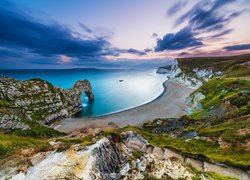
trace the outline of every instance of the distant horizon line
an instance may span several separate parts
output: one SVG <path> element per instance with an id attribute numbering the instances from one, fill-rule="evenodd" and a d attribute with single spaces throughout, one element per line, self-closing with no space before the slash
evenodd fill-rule
<path id="1" fill-rule="evenodd" d="M 114 67 L 115 68 L 107 67 L 82 67 L 66 68 L 62 68 L 58 67 L 60 68 L 0 68 L 0 70 L 72 70 L 83 69 L 103 70 L 130 70 L 135 69 L 133 70 L 153 69 L 157 69 L 156 67 L 152 68 L 148 67 Z M 212 58 L 212 59 L 216 58 L 231 57 L 235 57 L 246 56 L 250 55 L 250 53 L 245 53 L 243 54 L 236 55 L 232 55 L 214 56 L 200 56 L 182 57 L 175 57 L 174 60 L 183 59 L 188 59 L 208 58 Z M 161 67 L 163 66 L 158 66 Z"/>

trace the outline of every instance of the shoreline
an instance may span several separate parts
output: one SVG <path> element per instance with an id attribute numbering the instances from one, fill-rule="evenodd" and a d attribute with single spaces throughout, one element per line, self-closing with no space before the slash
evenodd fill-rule
<path id="1" fill-rule="evenodd" d="M 169 79 L 162 83 L 164 89 L 161 94 L 151 101 L 144 104 L 121 111 L 110 114 L 100 116 L 92 117 L 74 117 L 62 119 L 51 124 L 51 127 L 59 131 L 68 133 L 82 129 L 91 128 L 103 128 L 107 127 L 111 124 L 115 124 L 119 127 L 123 127 L 127 125 L 132 125 L 139 126 L 144 123 L 157 118 L 179 117 L 187 113 L 183 110 L 186 108 L 185 101 L 186 97 L 194 90 L 179 84 Z"/>
<path id="2" fill-rule="evenodd" d="M 78 116 L 74 117 L 70 117 L 73 118 L 101 118 L 106 116 L 113 115 L 121 113 L 132 110 L 132 109 L 136 108 L 149 104 L 153 102 L 159 98 L 166 92 L 167 88 L 165 84 L 166 82 L 170 80 L 171 79 L 168 79 L 162 83 L 162 85 L 163 89 L 161 93 L 159 93 L 156 97 L 149 101 L 138 105 L 137 106 L 133 106 L 119 111 L 115 111 L 110 113 L 105 114 L 92 117 L 76 117 Z"/>

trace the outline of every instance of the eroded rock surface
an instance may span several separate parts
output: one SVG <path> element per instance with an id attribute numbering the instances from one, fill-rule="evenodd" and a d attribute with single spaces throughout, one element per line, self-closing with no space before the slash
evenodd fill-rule
<path id="1" fill-rule="evenodd" d="M 196 89 L 200 87 L 204 83 L 211 79 L 211 78 L 222 75 L 224 73 L 220 71 L 214 71 L 212 67 L 208 67 L 203 69 L 195 68 L 188 71 L 185 71 L 181 69 L 178 65 L 178 61 L 176 60 L 175 60 L 173 65 L 172 66 L 168 71 L 168 75 L 170 79 L 178 83 L 190 87 L 188 88 Z"/>
<path id="2" fill-rule="evenodd" d="M 113 180 L 120 179 L 120 175 L 117 171 L 119 166 L 123 163 L 125 155 L 124 152 L 124 148 L 116 139 L 104 138 L 94 144 L 84 148 L 79 145 L 75 145 L 64 151 L 60 152 L 55 152 L 55 151 L 46 153 L 45 155 L 40 153 L 32 157 L 30 161 L 32 162 L 33 166 L 27 167 L 21 171 L 16 168 L 21 167 L 16 165 L 12 167 L 8 166 L 3 170 L 0 169 L 0 178 L 7 179 L 21 179 L 34 180 L 57 179 L 66 179 L 101 180 Z"/>
<path id="3" fill-rule="evenodd" d="M 50 83 L 40 79 L 33 79 L 24 81 L 20 81 L 12 78 L 1 76 L 0 79 L 0 128 L 3 129 L 23 129 L 21 130 L 29 129 L 28 121 L 33 121 L 38 122 L 42 124 L 46 124 L 52 121 L 63 117 L 67 117 L 76 113 L 82 110 L 82 93 L 85 92 L 91 102 L 94 100 L 94 97 L 90 83 L 88 80 L 77 81 L 73 87 L 67 90 L 55 87 Z"/>

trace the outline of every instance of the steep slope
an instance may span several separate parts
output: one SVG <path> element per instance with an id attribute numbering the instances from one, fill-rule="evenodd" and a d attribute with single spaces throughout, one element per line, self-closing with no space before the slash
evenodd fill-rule
<path id="1" fill-rule="evenodd" d="M 156 119 L 151 122 L 145 123 L 141 128 L 129 126 L 121 129 L 99 131 L 94 136 L 86 135 L 83 131 L 66 136 L 51 139 L 41 138 L 41 134 L 48 133 L 48 128 L 34 138 L 29 138 L 35 136 L 33 131 L 30 135 L 29 130 L 17 131 L 12 134 L 5 133 L 0 135 L 0 158 L 6 158 L 0 161 L 0 176 L 10 178 L 25 178 L 45 177 L 77 179 L 81 178 L 94 179 L 176 179 L 226 179 L 233 180 L 250 178 L 249 170 L 250 148 L 249 81 L 249 55 L 214 59 L 204 58 L 186 59 L 179 59 L 175 65 L 168 69 L 171 74 L 172 81 L 192 86 L 191 79 L 198 82 L 199 86 L 190 96 L 187 101 L 190 107 L 187 111 L 190 115 L 177 118 Z M 3 109 L 13 108 L 11 101 L 3 100 Z M 75 95 L 81 92 L 62 90 L 65 96 Z M 80 107 L 76 106 L 72 108 L 64 108 L 74 112 Z M 71 105 L 76 100 L 69 102 L 72 98 L 64 101 Z M 59 134 L 49 132 L 49 138 Z M 198 87 L 195 82 L 193 88 Z M 16 155 L 9 156 L 15 152 Z M 217 74 L 213 72 L 222 72 Z"/>
<path id="2" fill-rule="evenodd" d="M 8 130 L 9 129 L 19 129 L 26 130 L 32 128 L 29 126 L 33 123 L 46 124 L 50 122 L 59 118 L 66 117 L 81 111 L 82 107 L 82 92 L 85 92 L 91 102 L 95 98 L 92 91 L 91 86 L 88 80 L 78 81 L 71 89 L 67 90 L 62 89 L 54 86 L 47 82 L 40 79 L 33 79 L 25 81 L 19 81 L 11 78 L 5 77 L 0 77 L 0 129 Z"/>
<path id="3" fill-rule="evenodd" d="M 249 170 L 250 166 L 249 162 L 250 156 L 250 96 L 250 55 L 242 55 L 242 56 L 211 58 L 195 58 L 179 59 L 173 69 L 175 69 L 170 76 L 176 82 L 188 85 L 192 84 L 192 79 L 199 81 L 197 73 L 209 68 L 214 72 L 221 72 L 220 75 L 212 75 L 210 79 L 202 82 L 197 86 L 193 86 L 196 90 L 188 97 L 186 101 L 189 107 L 187 111 L 189 115 L 178 119 L 158 119 L 150 123 L 144 124 L 141 132 L 152 143 L 158 146 L 171 148 L 183 154 L 194 156 L 199 159 L 208 159 L 208 160 L 226 164 L 246 170 Z"/>
<path id="4" fill-rule="evenodd" d="M 226 62 L 230 64 L 230 66 L 224 62 L 223 71 L 223 75 L 213 79 L 205 83 L 199 88 L 191 94 L 187 101 L 190 107 L 189 113 L 194 113 L 190 116 L 193 118 L 198 118 L 210 116 L 230 116 L 237 117 L 241 115 L 249 114 L 250 94 L 250 56 L 248 60 L 244 59 L 237 63 L 236 64 L 237 60 Z M 228 69 L 224 69 L 224 65 L 228 67 Z"/>

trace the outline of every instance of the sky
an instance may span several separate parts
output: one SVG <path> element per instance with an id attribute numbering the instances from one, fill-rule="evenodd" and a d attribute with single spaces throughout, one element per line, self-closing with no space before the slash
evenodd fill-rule
<path id="1" fill-rule="evenodd" d="M 146 68 L 160 66 L 175 58 L 186 57 L 234 55 L 250 53 L 250 0 L 244 0 L 131 0 L 122 1 L 112 0 L 35 0 L 0 0 L 0 69 L 25 68 L 117 68 Z"/>

